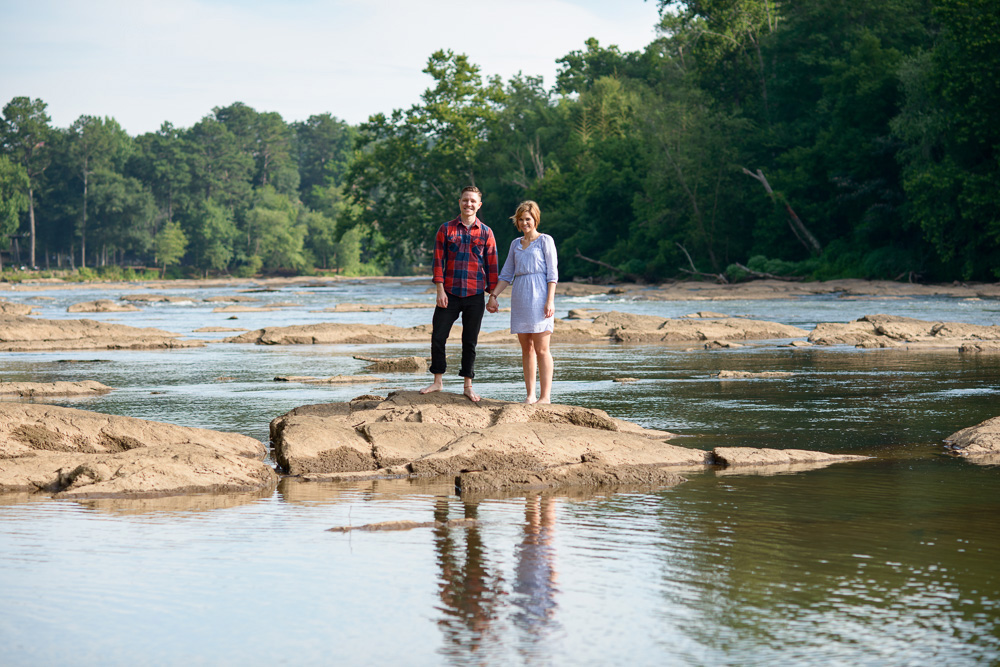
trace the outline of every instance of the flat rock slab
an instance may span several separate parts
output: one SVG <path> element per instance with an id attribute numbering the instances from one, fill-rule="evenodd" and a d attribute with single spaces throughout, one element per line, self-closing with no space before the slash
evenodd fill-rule
<path id="1" fill-rule="evenodd" d="M 783 450 L 742 447 L 720 447 L 714 449 L 712 453 L 713 463 L 727 467 L 760 466 L 827 463 L 865 460 L 871 457 L 855 455 L 833 454 L 806 450 L 788 449 Z"/>
<path id="2" fill-rule="evenodd" d="M 153 328 L 140 328 L 85 319 L 79 320 L 49 320 L 18 316 L 0 315 L 0 351 L 26 351 L 104 349 L 151 349 L 204 347 L 204 341 L 179 339 L 179 334 Z"/>
<path id="3" fill-rule="evenodd" d="M 345 323 L 320 323 L 312 324 L 262 328 L 241 335 L 222 339 L 227 343 L 247 343 L 263 345 L 326 344 L 359 344 L 425 341 L 429 340 L 431 328 L 429 324 L 411 328 L 403 328 L 390 325 L 368 325 Z M 452 337 L 457 334 L 453 330 Z"/>
<path id="4" fill-rule="evenodd" d="M 426 372 L 428 368 L 428 363 L 426 358 L 418 356 L 394 357 L 388 358 L 372 357 L 356 355 L 352 358 L 367 362 L 368 366 L 365 368 L 370 372 L 379 372 L 383 373 L 396 372 Z"/>
<path id="5" fill-rule="evenodd" d="M 634 466 L 609 466 L 598 463 L 578 463 L 555 466 L 539 471 L 519 470 L 479 471 L 461 473 L 456 478 L 456 488 L 464 495 L 472 495 L 519 491 L 541 491 L 569 487 L 581 488 L 652 487 L 662 488 L 677 485 L 687 480 L 668 467 Z"/>
<path id="6" fill-rule="evenodd" d="M 99 395 L 111 392 L 113 388 L 96 381 L 81 381 L 77 382 L 61 381 L 47 383 L 19 382 L 0 382 L 0 396 L 36 397 L 57 396 L 78 396 Z"/>
<path id="7" fill-rule="evenodd" d="M 792 372 L 772 371 L 757 372 L 741 371 L 736 371 L 722 370 L 715 376 L 721 379 L 771 379 L 792 377 L 796 374 Z"/>
<path id="8" fill-rule="evenodd" d="M 132 302 L 186 304 L 193 304 L 194 300 L 190 297 L 174 296 L 159 294 L 133 293 L 121 296 L 120 300 Z"/>
<path id="9" fill-rule="evenodd" d="M 0 492 L 45 492 L 63 498 L 119 497 L 148 497 L 211 492 L 249 492 L 273 487 L 278 479 L 275 471 L 262 460 L 267 451 L 263 444 L 246 436 L 59 407 L 17 403 L 0 403 Z"/>
<path id="10" fill-rule="evenodd" d="M 479 525 L 478 519 L 453 519 L 446 521 L 434 521 L 420 522 L 409 520 L 388 521 L 356 526 L 341 526 L 330 528 L 327 532 L 349 532 L 354 531 L 375 532 L 402 531 L 420 528 L 469 528 Z"/>
<path id="11" fill-rule="evenodd" d="M 29 305 L 0 300 L 0 315 L 27 316 L 34 310 L 33 306 Z"/>
<path id="12" fill-rule="evenodd" d="M 742 318 L 723 317 L 717 318 L 685 317 L 673 319 L 615 311 L 603 312 L 573 310 L 572 316 L 557 322 L 554 333 L 554 339 L 563 342 L 606 340 L 625 343 L 677 343 L 701 341 L 736 341 L 799 338 L 805 338 L 809 332 L 798 327 L 772 322 Z M 494 334 L 487 334 L 487 341 Z"/>
<path id="13" fill-rule="evenodd" d="M 119 312 L 139 312 L 141 309 L 130 304 L 124 304 L 108 299 L 100 299 L 96 300 L 74 304 L 67 308 L 67 312 L 72 313 L 96 313 Z"/>
<path id="14" fill-rule="evenodd" d="M 820 345 L 852 345 L 863 348 L 889 348 L 922 349 L 959 348 L 968 342 L 985 341 L 1000 342 L 1000 325 L 986 326 L 952 322 L 934 322 L 899 316 L 877 314 L 869 315 L 847 323 L 819 323 L 808 337 L 809 342 Z"/>
<path id="15" fill-rule="evenodd" d="M 950 450 L 977 463 L 988 464 L 1000 464 L 1000 417 L 994 417 L 974 426 L 960 430 L 948 437 L 945 441 Z"/>
<path id="16" fill-rule="evenodd" d="M 328 377 L 300 376 L 276 376 L 273 381 L 280 382 L 292 382 L 312 384 L 358 384 L 383 382 L 386 378 L 366 375 L 350 376 L 339 375 Z"/>

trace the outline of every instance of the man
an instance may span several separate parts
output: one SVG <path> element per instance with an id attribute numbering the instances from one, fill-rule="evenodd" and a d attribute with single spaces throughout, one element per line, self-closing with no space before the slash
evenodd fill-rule
<path id="1" fill-rule="evenodd" d="M 459 203 L 460 216 L 442 225 L 436 234 L 433 267 L 433 281 L 436 287 L 436 305 L 432 321 L 431 364 L 430 371 L 435 378 L 430 385 L 420 390 L 422 394 L 441 391 L 443 387 L 443 375 L 446 369 L 446 343 L 455 320 L 462 315 L 462 354 L 459 375 L 464 378 L 464 395 L 474 402 L 482 400 L 472 389 L 477 342 L 485 307 L 484 292 L 492 293 L 498 279 L 498 263 L 495 239 L 491 229 L 478 219 L 477 213 L 482 205 L 482 193 L 476 186 L 467 186 L 461 191 Z"/>

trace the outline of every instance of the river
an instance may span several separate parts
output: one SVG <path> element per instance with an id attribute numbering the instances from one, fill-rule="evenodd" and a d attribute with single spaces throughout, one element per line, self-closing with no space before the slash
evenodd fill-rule
<path id="1" fill-rule="evenodd" d="M 348 664 L 756 665 L 760 664 L 949 665 L 997 664 L 1000 652 L 1000 467 L 977 465 L 945 453 L 942 438 L 1000 413 L 1000 358 L 943 352 L 779 347 L 774 340 L 714 352 L 659 345 L 560 345 L 556 328 L 554 401 L 603 409 L 615 417 L 679 434 L 674 443 L 704 449 L 722 445 L 810 449 L 868 455 L 867 461 L 779 475 L 700 471 L 673 488 L 462 499 L 448 482 L 394 480 L 359 483 L 305 483 L 285 478 L 274 493 L 137 500 L 62 501 L 23 494 L 0 496 L 0 645 L 3 665 Z M 429 344 L 271 347 L 214 343 L 180 350 L 11 353 L 0 355 L 0 377 L 5 381 L 97 380 L 116 388 L 104 397 L 54 401 L 59 405 L 241 433 L 267 442 L 269 420 L 297 406 L 421 386 L 424 375 L 394 375 L 368 385 L 323 386 L 273 382 L 275 375 L 357 375 L 365 366 L 352 355 L 428 355 Z M 396 309 L 367 313 L 316 313 L 337 303 L 429 303 L 428 281 L 405 279 L 305 283 L 261 293 L 253 286 L 155 289 L 188 302 L 146 305 L 137 313 L 73 315 L 65 312 L 70 303 L 121 296 L 121 291 L 20 286 L 3 297 L 37 306 L 39 317 L 95 319 L 164 329 L 217 341 L 228 333 L 192 333 L 203 326 L 252 327 L 328 321 L 414 325 L 430 321 L 430 309 Z M 834 295 L 768 301 L 656 302 L 603 296 L 557 299 L 557 317 L 581 307 L 674 317 L 706 309 L 805 327 L 878 313 L 979 324 L 1000 323 L 1000 302 L 942 298 L 843 300 Z M 485 397 L 518 401 L 523 394 L 517 345 L 481 345 L 475 386 Z M 392 520 L 423 520 L 478 517 L 477 527 L 334 534 L 328 528 Z M 238 294 L 295 305 L 270 312 L 217 313 L 204 298 Z M 791 378 L 721 381 L 710 376 L 719 370 L 792 371 Z M 507 315 L 487 315 L 483 330 L 503 329 Z M 460 392 L 460 380 L 450 374 L 445 389 Z"/>

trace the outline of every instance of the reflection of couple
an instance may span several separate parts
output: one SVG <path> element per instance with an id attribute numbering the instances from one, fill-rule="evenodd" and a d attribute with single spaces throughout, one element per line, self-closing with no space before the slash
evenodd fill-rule
<path id="1" fill-rule="evenodd" d="M 447 526 L 449 503 L 443 498 L 435 507 L 435 548 L 441 573 L 440 592 L 444 616 L 439 622 L 448 640 L 447 653 L 458 650 L 458 658 L 467 657 L 495 638 L 494 622 L 499 615 L 501 601 L 506 597 L 503 577 L 498 573 L 492 572 L 479 526 L 458 529 Z M 555 503 L 551 497 L 526 497 L 524 535 L 515 552 L 516 560 L 512 604 L 517 607 L 513 614 L 514 624 L 524 632 L 525 648 L 538 643 L 553 626 L 556 607 L 557 579 L 553 541 L 555 526 Z M 478 518 L 478 508 L 476 502 L 465 502 L 464 518 Z M 455 537 L 464 534 L 464 546 Z"/>
<path id="2" fill-rule="evenodd" d="M 441 392 L 446 364 L 445 346 L 453 324 L 461 314 L 463 331 L 460 376 L 464 377 L 464 394 L 475 403 L 481 399 L 472 388 L 477 341 L 484 312 L 498 313 L 497 296 L 512 284 L 511 311 L 511 333 L 517 334 L 521 346 L 526 394 L 525 403 L 550 403 L 553 363 L 549 348 L 549 339 L 553 329 L 555 287 L 558 280 L 557 257 L 552 236 L 539 233 L 540 209 L 534 201 L 521 202 L 512 219 L 523 236 L 513 241 L 502 270 L 498 273 L 496 243 L 491 229 L 479 220 L 477 213 L 482 205 L 482 193 L 474 185 L 462 189 L 459 202 L 460 216 L 442 225 L 436 234 L 433 267 L 433 280 L 436 286 L 436 307 L 433 316 L 430 371 L 435 380 L 420 393 Z M 540 395 L 535 395 L 536 369 L 540 382 Z M 483 295 L 490 292 L 489 300 L 484 303 Z"/>

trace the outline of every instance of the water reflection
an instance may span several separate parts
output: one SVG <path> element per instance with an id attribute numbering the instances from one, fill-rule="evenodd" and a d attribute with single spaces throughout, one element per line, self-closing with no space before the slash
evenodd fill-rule
<path id="1" fill-rule="evenodd" d="M 442 615 L 438 621 L 444 635 L 444 645 L 441 652 L 457 663 L 466 663 L 470 660 L 492 661 L 510 634 L 516 632 L 516 648 L 523 662 L 532 662 L 550 652 L 548 641 L 559 625 L 556 619 L 558 591 L 555 546 L 556 500 L 549 496 L 534 495 L 524 499 L 524 518 L 521 534 L 513 549 L 512 581 L 508 582 L 504 575 L 504 545 L 510 544 L 507 538 L 498 537 L 492 554 L 485 543 L 482 525 L 462 529 L 444 525 L 453 506 L 446 498 L 436 501 L 434 516 L 442 525 L 434 530 L 434 545 L 440 571 L 439 590 Z M 462 518 L 476 519 L 480 518 L 480 500 L 462 501 Z"/>
<path id="2" fill-rule="evenodd" d="M 443 615 L 438 622 L 445 637 L 444 654 L 460 662 L 476 656 L 484 647 L 496 642 L 498 635 L 495 626 L 502 598 L 505 594 L 503 577 L 487 556 L 481 530 L 478 525 L 460 530 L 443 525 L 434 529 L 434 546 L 440 571 L 439 593 Z M 434 520 L 445 525 L 449 518 L 450 504 L 447 498 L 440 498 L 434 506 Z M 462 518 L 478 519 L 479 502 L 463 502 L 464 513 Z"/>

